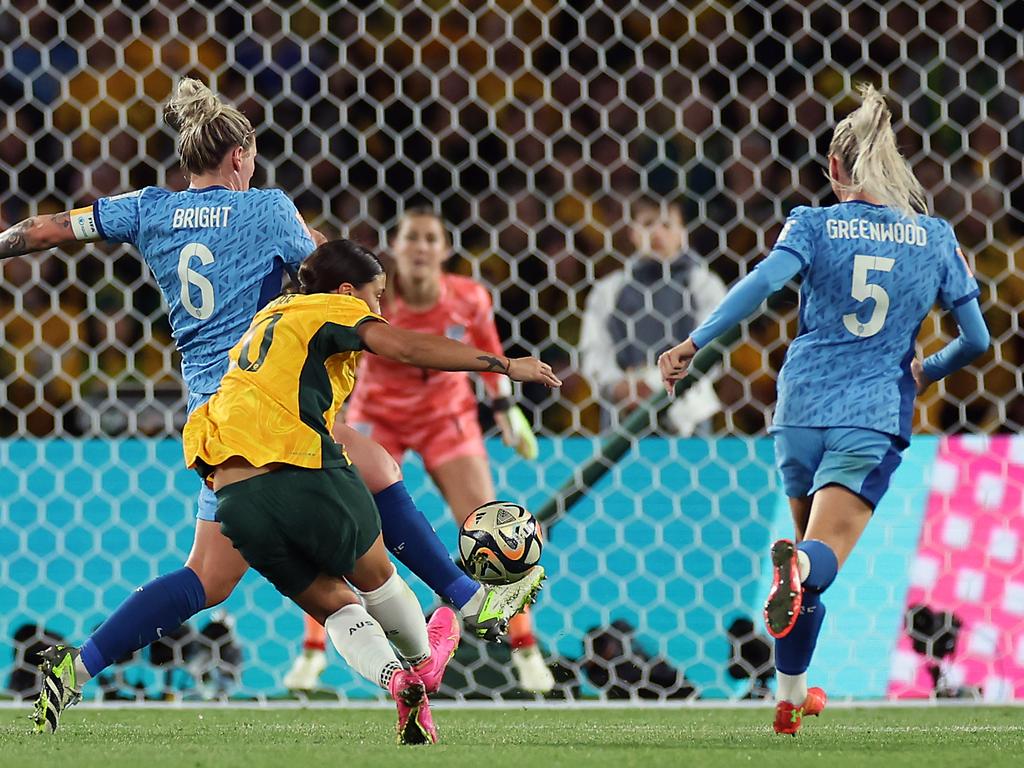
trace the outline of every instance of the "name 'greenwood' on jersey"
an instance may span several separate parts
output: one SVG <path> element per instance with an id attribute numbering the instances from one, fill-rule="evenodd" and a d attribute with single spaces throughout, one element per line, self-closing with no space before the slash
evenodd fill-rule
<path id="1" fill-rule="evenodd" d="M 977 298 L 980 291 L 947 221 L 925 215 L 908 218 L 893 209 L 860 201 L 850 201 L 825 208 L 796 207 L 787 221 L 775 246 L 796 256 L 802 263 L 798 336 L 789 347 L 778 381 L 778 400 L 774 423 L 781 426 L 833 427 L 840 426 L 871 428 L 909 441 L 916 389 L 910 368 L 921 323 L 937 300 L 947 310 Z"/>

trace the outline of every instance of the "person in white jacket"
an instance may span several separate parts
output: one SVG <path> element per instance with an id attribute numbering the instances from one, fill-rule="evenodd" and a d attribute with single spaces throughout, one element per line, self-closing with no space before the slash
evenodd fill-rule
<path id="1" fill-rule="evenodd" d="M 658 354 L 673 343 L 680 331 L 693 331 L 727 294 L 725 284 L 690 248 L 681 204 L 643 196 L 633 203 L 630 210 L 630 240 L 636 251 L 622 269 L 597 280 L 587 299 L 579 343 L 580 365 L 602 407 L 602 425 L 613 428 L 641 402 L 652 395 L 661 384 L 657 361 Z M 674 402 L 659 424 L 665 431 L 686 436 L 708 430 L 710 419 L 723 407 L 714 390 L 713 377 L 705 377 Z"/>

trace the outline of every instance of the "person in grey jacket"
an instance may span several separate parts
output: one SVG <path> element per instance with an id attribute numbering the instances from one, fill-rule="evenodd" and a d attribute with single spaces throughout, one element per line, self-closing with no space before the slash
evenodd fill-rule
<path id="1" fill-rule="evenodd" d="M 690 248 L 681 203 L 643 196 L 630 207 L 630 240 L 636 251 L 623 268 L 598 280 L 589 294 L 583 318 L 579 348 L 581 369 L 598 397 L 603 411 L 602 424 L 612 427 L 661 386 L 657 362 L 658 354 L 701 323 L 725 296 L 727 287 Z M 722 408 L 710 377 L 705 377 L 675 401 L 661 421 L 662 429 L 685 437 L 708 429 L 710 419 Z"/>

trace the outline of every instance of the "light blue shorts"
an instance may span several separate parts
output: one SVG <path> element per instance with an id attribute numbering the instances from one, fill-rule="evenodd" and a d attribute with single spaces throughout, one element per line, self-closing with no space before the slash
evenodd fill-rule
<path id="1" fill-rule="evenodd" d="M 217 505 L 217 497 L 211 489 L 203 482 L 198 498 L 197 511 L 196 515 L 197 519 L 214 522 L 219 521 L 216 515 Z"/>
<path id="2" fill-rule="evenodd" d="M 196 518 L 202 520 L 216 522 L 217 499 L 214 492 L 203 482 L 198 498 Z M 208 400 L 213 395 L 201 393 L 189 393 L 187 405 L 187 413 L 189 414 Z"/>
<path id="3" fill-rule="evenodd" d="M 874 509 L 888 488 L 892 474 L 901 463 L 902 441 L 893 436 L 870 429 L 847 427 L 830 427 L 826 428 L 777 426 L 772 428 L 777 463 L 786 495 L 791 498 L 801 498 L 813 495 L 818 490 L 828 485 L 839 485 L 848 489 L 862 498 Z"/>

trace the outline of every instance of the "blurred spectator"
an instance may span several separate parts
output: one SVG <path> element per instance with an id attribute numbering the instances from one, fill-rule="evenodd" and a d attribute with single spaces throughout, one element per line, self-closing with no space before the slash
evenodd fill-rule
<path id="1" fill-rule="evenodd" d="M 645 195 L 634 202 L 630 210 L 630 238 L 635 251 L 623 268 L 597 281 L 588 297 L 581 332 L 579 351 L 582 370 L 608 410 L 608 421 L 612 426 L 661 387 L 656 358 L 677 338 L 686 338 L 711 312 L 727 293 L 723 282 L 690 247 L 680 202 L 664 202 Z M 672 433 L 686 436 L 710 430 L 710 419 L 722 409 L 710 376 L 702 378 L 670 406 L 661 426 Z"/>

